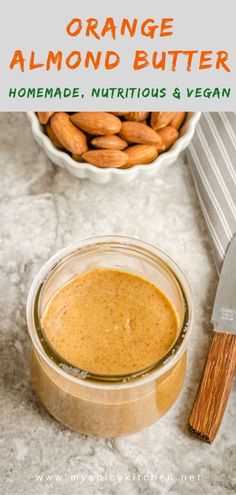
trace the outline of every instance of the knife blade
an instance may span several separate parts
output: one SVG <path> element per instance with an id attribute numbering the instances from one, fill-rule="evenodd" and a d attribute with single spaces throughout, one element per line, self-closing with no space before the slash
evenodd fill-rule
<path id="1" fill-rule="evenodd" d="M 219 282 L 214 303 L 211 320 L 217 332 L 219 328 L 223 331 L 236 333 L 236 234 L 230 243 L 226 253 L 220 276 Z"/>
<path id="2" fill-rule="evenodd" d="M 232 385 L 236 363 L 236 236 L 235 234 L 227 249 L 222 268 L 216 294 L 211 320 L 214 326 L 213 337 L 194 405 L 189 420 L 189 427 L 191 432 L 198 436 L 203 440 L 209 443 L 213 442 L 218 431 L 223 417 Z"/>

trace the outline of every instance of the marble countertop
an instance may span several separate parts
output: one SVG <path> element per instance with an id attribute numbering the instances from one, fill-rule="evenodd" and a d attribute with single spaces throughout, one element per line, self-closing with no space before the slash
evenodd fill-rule
<path id="1" fill-rule="evenodd" d="M 1 403 L 2 408 L 0 441 L 1 453 L 1 494 L 6 495 L 68 495 L 87 494 L 123 495 L 127 494 L 222 495 L 236 493 L 235 468 L 236 464 L 235 425 L 236 393 L 232 391 L 221 429 L 213 445 L 209 446 L 194 438 L 187 431 L 187 420 L 191 409 L 210 341 L 210 315 L 217 283 L 217 276 L 212 257 L 208 235 L 195 192 L 186 158 L 183 154 L 174 165 L 162 170 L 151 180 L 138 180 L 127 186 L 99 185 L 73 178 L 65 171 L 53 165 L 34 141 L 25 115 L 18 113 L 0 113 L 0 132 L 1 196 L 0 207 L 1 229 L 0 257 L 1 269 L 1 357 L 0 361 Z M 162 420 L 139 434 L 115 440 L 88 438 L 67 429 L 53 419 L 35 397 L 30 385 L 28 359 L 30 344 L 25 321 L 25 306 L 28 290 L 36 271 L 55 251 L 69 243 L 98 234 L 121 234 L 134 236 L 156 244 L 166 251 L 178 262 L 189 278 L 195 295 L 197 316 L 194 335 L 189 347 L 188 366 L 184 388 L 176 404 Z"/>

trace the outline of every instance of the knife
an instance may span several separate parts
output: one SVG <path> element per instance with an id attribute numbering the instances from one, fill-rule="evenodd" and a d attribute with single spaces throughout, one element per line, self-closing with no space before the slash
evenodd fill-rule
<path id="1" fill-rule="evenodd" d="M 236 363 L 236 233 L 228 246 L 220 274 L 220 278 L 216 294 L 211 321 L 214 326 L 213 338 L 197 394 L 189 420 L 189 428 L 191 432 L 198 436 L 204 441 L 211 443 L 213 442 L 220 426 L 227 403 L 233 381 L 234 374 Z"/>

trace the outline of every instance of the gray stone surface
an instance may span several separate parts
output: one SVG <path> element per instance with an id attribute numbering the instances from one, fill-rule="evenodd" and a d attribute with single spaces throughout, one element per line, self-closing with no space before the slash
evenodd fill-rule
<path id="1" fill-rule="evenodd" d="M 209 322 L 217 281 L 207 232 L 184 155 L 174 165 L 159 172 L 154 180 L 135 182 L 125 187 L 95 185 L 87 181 L 78 181 L 65 171 L 53 166 L 34 141 L 24 114 L 1 114 L 0 120 L 1 201 L 0 206 L 1 230 L 0 258 L 1 268 L 1 348 L 0 369 L 1 391 L 1 422 L 0 445 L 1 493 L 5 495 L 120 494 L 222 495 L 236 493 L 235 419 L 236 394 L 232 391 L 222 427 L 214 444 L 210 447 L 188 435 L 186 426 L 210 340 Z M 145 431 L 130 437 L 110 441 L 85 437 L 68 430 L 55 421 L 38 401 L 31 389 L 28 366 L 30 344 L 25 321 L 25 306 L 28 290 L 34 275 L 43 262 L 58 249 L 69 243 L 92 235 L 105 233 L 124 234 L 138 237 L 156 244 L 169 253 L 181 266 L 190 279 L 195 296 L 197 316 L 194 335 L 189 347 L 188 368 L 184 389 L 177 403 L 162 420 Z"/>

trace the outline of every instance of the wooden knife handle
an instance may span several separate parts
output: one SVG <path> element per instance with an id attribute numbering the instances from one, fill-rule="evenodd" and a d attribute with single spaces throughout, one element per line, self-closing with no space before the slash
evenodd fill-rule
<path id="1" fill-rule="evenodd" d="M 236 335 L 232 334 L 214 331 L 213 339 L 211 345 L 197 394 L 189 421 L 189 427 L 191 432 L 198 436 L 205 442 L 212 443 L 217 433 L 221 423 L 228 399 L 233 379 L 236 363 Z"/>

